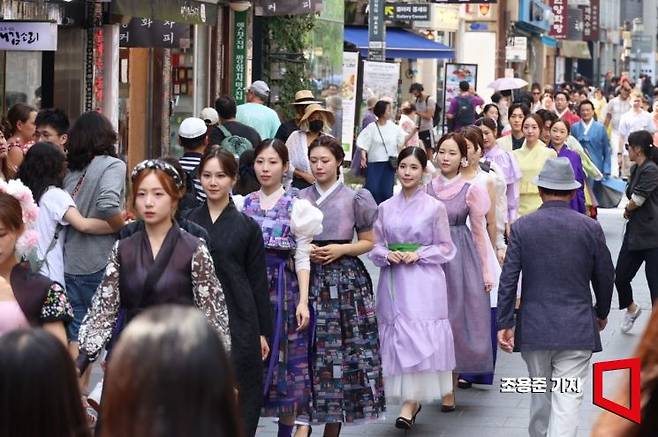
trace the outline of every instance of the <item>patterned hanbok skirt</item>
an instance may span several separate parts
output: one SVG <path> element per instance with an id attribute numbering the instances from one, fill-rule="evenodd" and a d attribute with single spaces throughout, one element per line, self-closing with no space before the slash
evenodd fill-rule
<path id="1" fill-rule="evenodd" d="M 350 256 L 345 256 L 327 265 L 311 264 L 310 300 L 313 306 L 315 318 L 311 354 L 312 394 L 311 421 L 315 423 L 353 422 L 364 422 L 378 418 L 385 410 L 384 389 L 377 323 L 371 278 L 360 259 Z"/>

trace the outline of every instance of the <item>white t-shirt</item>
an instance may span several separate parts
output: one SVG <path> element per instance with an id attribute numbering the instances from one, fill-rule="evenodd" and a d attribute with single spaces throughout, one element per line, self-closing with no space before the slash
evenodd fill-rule
<path id="1" fill-rule="evenodd" d="M 606 112 L 611 114 L 611 124 L 612 130 L 618 130 L 619 128 L 621 118 L 624 114 L 630 110 L 632 106 L 630 98 L 623 100 L 618 96 L 612 99 L 611 99 L 606 108 Z"/>
<path id="2" fill-rule="evenodd" d="M 651 133 L 653 133 L 655 129 L 651 114 L 643 110 L 639 114 L 632 110 L 631 110 L 622 115 L 619 125 L 619 134 L 623 137 L 623 141 L 622 145 L 628 141 L 628 136 L 633 132 L 642 130 L 646 130 Z"/>
<path id="3" fill-rule="evenodd" d="M 58 223 L 64 226 L 68 226 L 70 224 L 64 220 L 64 216 L 68 209 L 76 206 L 74 201 L 69 193 L 57 187 L 51 186 L 47 190 L 41 197 L 39 204 L 39 212 L 37 220 L 35 224 L 35 230 L 39 233 L 38 244 L 38 255 L 39 259 L 43 259 L 44 255 L 52 241 Z M 43 264 L 39 273 L 44 275 L 64 286 L 65 286 L 64 276 L 63 249 L 65 237 L 65 229 L 61 229 L 56 245 L 48 254 L 46 260 Z"/>
<path id="4" fill-rule="evenodd" d="M 375 122 L 369 124 L 366 128 L 362 130 L 357 139 L 357 146 L 367 152 L 368 162 L 387 162 L 389 157 L 397 157 L 399 148 L 404 144 L 405 138 L 405 132 L 396 124 L 389 120 L 384 126 L 380 126 Z M 381 137 L 379 132 L 381 130 Z"/>

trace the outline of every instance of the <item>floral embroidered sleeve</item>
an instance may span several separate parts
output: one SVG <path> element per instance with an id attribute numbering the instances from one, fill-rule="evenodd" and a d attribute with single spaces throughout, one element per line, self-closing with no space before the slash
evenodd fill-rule
<path id="1" fill-rule="evenodd" d="M 102 281 L 92 299 L 91 306 L 83 321 L 79 332 L 80 354 L 78 361 L 78 366 L 83 372 L 90 360 L 94 361 L 98 356 L 111 337 L 119 314 L 120 303 L 119 280 L 120 265 L 118 257 L 118 249 L 119 241 L 114 246 L 108 261 Z"/>
<path id="2" fill-rule="evenodd" d="M 228 312 L 222 286 L 216 275 L 212 258 L 205 244 L 201 243 L 195 252 L 192 258 L 192 280 L 195 305 L 201 310 L 211 325 L 219 334 L 228 352 L 231 348 Z"/>
<path id="3" fill-rule="evenodd" d="M 53 282 L 48 292 L 40 314 L 40 322 L 43 324 L 57 321 L 70 322 L 73 318 L 73 311 L 64 288 L 58 282 Z"/>

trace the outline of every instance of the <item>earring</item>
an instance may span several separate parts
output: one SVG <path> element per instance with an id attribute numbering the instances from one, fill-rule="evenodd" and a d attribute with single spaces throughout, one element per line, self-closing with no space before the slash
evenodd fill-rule
<path id="1" fill-rule="evenodd" d="M 467 158 L 462 158 L 461 161 L 461 167 L 465 168 L 469 166 Z"/>

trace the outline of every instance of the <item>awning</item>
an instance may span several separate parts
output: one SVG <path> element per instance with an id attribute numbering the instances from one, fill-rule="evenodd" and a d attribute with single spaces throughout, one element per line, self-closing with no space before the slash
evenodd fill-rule
<path id="1" fill-rule="evenodd" d="M 548 47 L 553 48 L 557 48 L 558 44 L 558 40 L 550 36 L 545 35 L 541 35 L 541 40 L 542 44 Z"/>
<path id="2" fill-rule="evenodd" d="M 588 59 L 592 59 L 590 51 L 588 45 L 586 41 L 564 40 L 560 40 L 560 56 L 568 58 Z"/>
<path id="3" fill-rule="evenodd" d="M 180 23 L 197 24 L 216 25 L 217 21 L 217 6 L 218 0 L 143 0 L 139 1 L 131 0 L 112 0 L 110 7 L 111 14 L 129 17 L 135 17 Z"/>
<path id="4" fill-rule="evenodd" d="M 415 59 L 450 59 L 455 57 L 454 50 L 443 44 L 435 42 L 411 32 L 397 28 L 386 28 L 386 58 Z M 345 26 L 344 31 L 344 40 L 356 45 L 360 53 L 363 57 L 367 57 L 368 51 L 368 29 L 365 27 L 359 27 Z"/>

